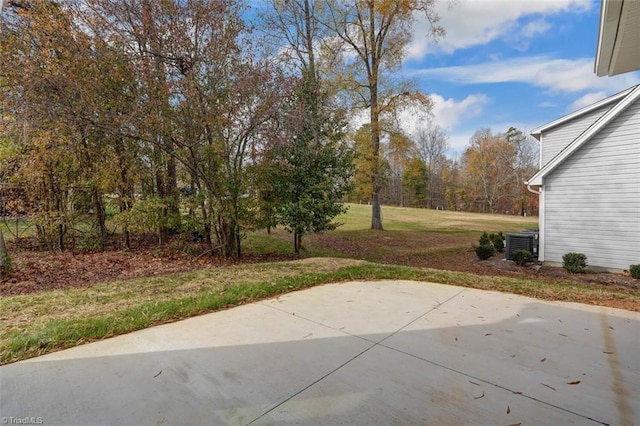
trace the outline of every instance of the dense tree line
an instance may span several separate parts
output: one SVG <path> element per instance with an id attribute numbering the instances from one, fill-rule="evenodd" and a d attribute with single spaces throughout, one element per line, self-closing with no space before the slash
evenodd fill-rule
<path id="1" fill-rule="evenodd" d="M 108 241 L 107 215 L 115 211 L 114 223 L 121 229 L 128 247 L 131 232 L 154 232 L 161 243 L 173 232 L 189 231 L 201 237 L 224 256 L 240 257 L 242 233 L 257 227 L 282 225 L 294 232 L 297 251 L 304 233 L 331 228 L 331 219 L 343 209 L 337 203 L 348 188 L 351 163 L 344 136 L 344 114 L 325 90 L 310 58 L 301 69 L 285 65 L 261 46 L 250 23 L 245 20 L 246 5 L 236 0 L 145 1 L 80 0 L 67 2 L 28 0 L 9 2 L 0 22 L 2 149 L 3 178 L 24 187 L 35 202 L 34 218 L 41 242 L 61 250 L 74 243 L 80 229 L 89 221 L 83 240 L 102 246 Z M 309 7 L 299 30 L 313 42 Z M 294 9 L 293 13 L 304 18 L 305 9 Z M 280 10 L 289 3 L 273 3 Z"/>
<path id="2" fill-rule="evenodd" d="M 0 18 L 0 181 L 19 189 L 22 208 L 32 215 L 40 241 L 49 248 L 104 247 L 116 233 L 129 248 L 132 234 L 153 233 L 160 244 L 166 242 L 172 233 L 187 232 L 209 244 L 211 252 L 240 258 L 242 237 L 246 231 L 282 226 L 293 234 L 295 252 L 299 252 L 304 234 L 334 228 L 333 218 L 344 210 L 341 203 L 347 195 L 352 201 L 372 203 L 372 229 L 382 229 L 380 204 L 486 211 L 531 211 L 533 203 L 522 184 L 535 160 L 530 141 L 515 129 L 495 136 L 488 129 L 477 132 L 461 159 L 448 159 L 446 133 L 426 119 L 416 134 L 406 134 L 397 117 L 400 110 L 430 111 L 430 98 L 405 81 L 395 80 L 394 72 L 400 66 L 416 12 L 426 15 L 434 40 L 445 35 L 433 10 L 433 0 L 392 1 L 388 0 L 272 0 L 252 9 L 243 0 L 69 0 L 16 0 L 8 2 Z M 370 123 L 350 134 L 347 130 L 350 115 L 366 109 Z"/>

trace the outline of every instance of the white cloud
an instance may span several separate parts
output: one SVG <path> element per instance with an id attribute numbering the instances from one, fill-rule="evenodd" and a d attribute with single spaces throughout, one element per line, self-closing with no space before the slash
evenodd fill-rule
<path id="1" fill-rule="evenodd" d="M 462 119 L 478 116 L 482 111 L 484 106 L 491 101 L 486 94 L 472 94 L 460 101 L 450 98 L 446 99 L 437 94 L 430 95 L 433 102 L 433 110 L 434 122 L 446 130 L 450 130 L 456 127 Z"/>
<path id="2" fill-rule="evenodd" d="M 593 71 L 593 58 L 582 58 L 573 60 L 563 59 L 553 59 L 546 56 L 532 56 L 528 57 L 513 58 L 502 61 L 487 62 L 468 66 L 455 66 L 414 71 L 413 75 L 418 78 L 422 77 L 437 78 L 445 81 L 462 84 L 511 83 L 515 82 L 531 84 L 549 91 L 571 93 L 597 89 L 610 93 L 620 91 L 640 82 L 639 73 L 628 73 L 613 77 L 597 77 Z"/>
<path id="3" fill-rule="evenodd" d="M 469 141 L 473 135 L 474 131 L 469 132 L 457 132 L 449 134 L 448 143 L 449 147 L 448 154 L 455 157 L 460 156 L 466 149 L 469 145 Z"/>
<path id="4" fill-rule="evenodd" d="M 577 110 L 590 105 L 603 99 L 607 97 L 607 93 L 603 91 L 599 91 L 597 92 L 591 92 L 584 95 L 575 101 L 567 108 L 568 112 L 576 111 Z"/>
<path id="5" fill-rule="evenodd" d="M 524 37 L 528 38 L 532 38 L 536 36 L 544 33 L 550 29 L 551 25 L 542 18 L 528 23 L 521 29 L 521 33 Z"/>
<path id="6" fill-rule="evenodd" d="M 486 94 L 480 93 L 468 95 L 463 100 L 456 100 L 452 98 L 445 98 L 437 94 L 431 94 L 430 97 L 433 103 L 433 107 L 431 111 L 431 122 L 443 128 L 450 136 L 449 142 L 451 152 L 461 152 L 466 147 L 473 132 L 468 133 L 462 132 L 458 129 L 460 122 L 480 115 L 483 111 L 484 106 L 490 103 L 490 98 Z M 417 129 L 424 121 L 428 120 L 428 113 L 422 111 L 408 110 L 402 112 L 399 116 L 400 125 L 404 132 L 412 136 Z M 362 110 L 350 119 L 351 129 L 355 130 L 365 123 L 369 121 L 368 111 Z"/>
<path id="7" fill-rule="evenodd" d="M 540 108 L 553 108 L 557 107 L 557 104 L 553 102 L 548 101 L 544 101 L 539 103 L 536 105 Z"/>
<path id="8" fill-rule="evenodd" d="M 466 132 L 459 129 L 460 123 L 467 119 L 475 117 L 481 114 L 485 105 L 491 101 L 487 95 L 481 93 L 479 94 L 471 94 L 461 100 L 456 100 L 452 98 L 445 98 L 437 94 L 431 94 L 430 97 L 433 103 L 431 122 L 443 128 L 448 133 L 449 153 L 456 155 L 464 151 L 473 132 Z M 418 127 L 427 119 L 425 115 L 411 111 L 407 111 L 400 115 L 401 126 L 406 133 L 410 135 L 414 135 Z"/>
<path id="9" fill-rule="evenodd" d="M 421 59 L 431 51 L 442 51 L 446 53 L 452 53 L 457 50 L 485 44 L 497 39 L 506 38 L 509 43 L 513 43 L 515 48 L 520 49 L 526 44 L 526 40 L 532 38 L 549 30 L 550 26 L 540 15 L 549 15 L 565 12 L 581 13 L 590 10 L 593 5 L 592 0 L 546 0 L 526 1 L 522 0 L 500 1 L 487 1 L 459 0 L 450 7 L 450 1 L 437 1 L 436 7 L 441 19 L 439 24 L 446 30 L 446 35 L 438 44 L 434 44 L 427 36 L 427 30 L 429 26 L 424 16 L 417 15 L 414 24 L 414 38 L 407 50 L 407 59 Z M 531 16 L 537 16 L 535 20 L 522 25 L 519 20 Z"/>
<path id="10" fill-rule="evenodd" d="M 482 113 L 484 106 L 491 101 L 485 94 L 472 94 L 459 101 L 452 98 L 446 99 L 437 94 L 431 94 L 430 97 L 432 104 L 431 114 L 425 111 L 417 111 L 413 109 L 409 109 L 402 112 L 399 116 L 400 125 L 406 134 L 413 135 L 424 121 L 430 121 L 447 131 L 454 130 L 463 119 L 469 119 L 477 116 Z"/>
<path id="11" fill-rule="evenodd" d="M 491 123 L 486 123 L 486 124 L 474 129 L 458 129 L 449 134 L 448 142 L 450 147 L 449 152 L 450 155 L 461 155 L 468 148 L 470 139 L 476 131 L 482 128 L 489 128 L 494 134 L 507 132 L 506 131 L 511 127 L 521 130 L 525 135 L 528 135 L 530 130 L 540 124 L 535 124 L 520 122 L 495 122 Z"/>

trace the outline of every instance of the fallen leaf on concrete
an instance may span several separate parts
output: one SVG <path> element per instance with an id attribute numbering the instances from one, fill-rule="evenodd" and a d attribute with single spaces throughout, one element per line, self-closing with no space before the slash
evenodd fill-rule
<path id="1" fill-rule="evenodd" d="M 609 327 L 611 330 L 615 330 L 613 326 L 609 326 Z"/>
<path id="2" fill-rule="evenodd" d="M 557 390 L 553 387 L 549 385 L 542 383 L 541 383 L 542 385 L 551 389 L 554 391 L 555 391 Z"/>
<path id="3" fill-rule="evenodd" d="M 159 376 L 162 372 L 162 370 L 161 370 L 153 377 L 155 378 Z"/>
<path id="4" fill-rule="evenodd" d="M 486 333 L 485 336 L 489 336 L 493 334 L 492 333 Z"/>
<path id="5" fill-rule="evenodd" d="M 539 362 L 545 362 L 546 361 L 546 357 L 540 360 L 542 361 Z"/>
<path id="6" fill-rule="evenodd" d="M 520 422 L 518 423 L 511 424 L 508 426 L 521 426 L 522 423 Z"/>
<path id="7" fill-rule="evenodd" d="M 576 380 L 578 381 L 567 382 L 568 385 L 576 385 L 581 383 L 580 380 Z"/>
<path id="8" fill-rule="evenodd" d="M 510 414 L 511 411 L 509 406 L 507 406 L 507 408 L 506 413 L 509 414 Z"/>
<path id="9" fill-rule="evenodd" d="M 474 397 L 474 399 L 479 399 L 484 397 L 485 395 L 484 390 L 481 395 L 477 397 Z"/>

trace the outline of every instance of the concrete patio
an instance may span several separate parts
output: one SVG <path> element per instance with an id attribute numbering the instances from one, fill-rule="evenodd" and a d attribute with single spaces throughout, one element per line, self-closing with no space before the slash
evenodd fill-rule
<path id="1" fill-rule="evenodd" d="M 640 313 L 568 303 L 547 302 L 514 295 L 426 283 L 389 281 L 333 284 L 145 330 L 0 367 L 0 418 L 3 424 L 18 424 L 27 418 L 32 424 L 57 425 L 243 425 L 300 424 L 304 425 L 471 424 L 601 424 L 640 425 Z"/>

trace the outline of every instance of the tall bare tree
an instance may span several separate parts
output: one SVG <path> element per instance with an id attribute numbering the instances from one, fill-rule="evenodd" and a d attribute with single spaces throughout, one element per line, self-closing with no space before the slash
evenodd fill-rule
<path id="1" fill-rule="evenodd" d="M 381 133 L 380 117 L 397 106 L 398 102 L 411 93 L 406 86 L 391 77 L 391 73 L 401 65 L 406 46 L 412 38 L 411 26 L 417 13 L 424 13 L 430 26 L 430 36 L 435 40 L 444 35 L 444 29 L 437 25 L 439 18 L 434 9 L 435 0 L 332 0 L 327 2 L 327 14 L 322 18 L 321 25 L 329 30 L 342 47 L 343 58 L 348 69 L 340 76 L 342 84 L 359 99 L 358 106 L 369 109 L 371 155 L 373 164 L 371 201 L 372 205 L 372 216 L 371 229 L 383 230 L 381 214 L 380 197 L 381 183 L 379 150 Z"/>
<path id="2" fill-rule="evenodd" d="M 446 158 L 445 155 L 448 148 L 448 137 L 445 130 L 438 126 L 428 121 L 426 126 L 419 127 L 416 134 L 416 142 L 418 154 L 427 166 L 429 179 L 427 185 L 428 199 L 427 201 L 429 209 L 434 207 L 434 196 L 436 187 L 442 183 L 441 175 L 443 163 Z"/>
<path id="3" fill-rule="evenodd" d="M 538 143 L 531 137 L 525 134 L 520 130 L 510 126 L 505 135 L 506 140 L 511 143 L 515 150 L 514 163 L 512 166 L 513 180 L 512 197 L 515 211 L 519 212 L 520 216 L 534 213 L 537 195 L 530 193 L 526 188 L 525 181 L 535 174 L 538 168 L 538 160 L 539 156 Z"/>

